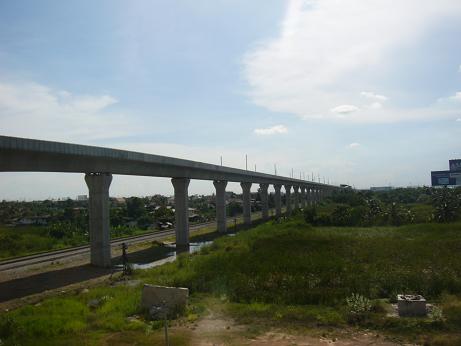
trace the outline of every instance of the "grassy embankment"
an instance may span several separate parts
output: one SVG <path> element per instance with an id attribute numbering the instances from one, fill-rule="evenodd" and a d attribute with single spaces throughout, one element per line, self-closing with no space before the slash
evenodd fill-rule
<path id="1" fill-rule="evenodd" d="M 225 312 L 240 321 L 253 326 L 317 327 L 343 327 L 351 325 L 369 328 L 423 343 L 446 345 L 461 343 L 461 299 L 461 223 L 447 224 L 423 224 L 398 227 L 342 228 L 326 227 L 314 228 L 297 218 L 280 224 L 266 223 L 232 237 L 219 238 L 210 246 L 193 256 L 183 255 L 175 262 L 149 270 L 135 272 L 134 277 L 148 283 L 188 287 L 192 294 L 192 303 L 182 321 L 193 320 L 203 314 L 209 297 L 217 297 Z M 0 337 L 5 344 L 15 343 L 39 345 L 97 343 L 117 332 L 117 337 L 143 343 L 151 342 L 162 334 L 152 330 L 152 325 L 140 319 L 126 319 L 139 312 L 140 287 L 119 287 L 96 287 L 88 292 L 46 300 L 37 306 L 28 306 L 1 315 Z M 440 307 L 431 318 L 425 319 L 387 317 L 386 310 L 390 307 L 388 303 L 399 292 L 422 294 Z M 346 304 L 346 298 L 356 293 L 370 300 L 370 309 L 357 304 Z M 93 309 L 88 308 L 88 302 L 95 298 L 101 299 L 101 305 Z M 187 343 L 186 335 L 172 334 L 177 343 Z"/>
<path id="2" fill-rule="evenodd" d="M 10 227 L 0 225 L 0 260 L 39 253 L 54 250 L 58 250 L 88 244 L 88 236 L 80 233 L 72 233 L 68 236 L 58 238 L 51 235 L 48 227 L 42 226 L 32 226 Z M 159 231 L 150 229 L 146 230 L 134 227 L 129 228 L 115 228 L 111 230 L 111 239 L 115 239 L 123 237 L 139 235 L 152 232 Z M 199 231 L 194 231 L 194 234 L 199 234 L 210 233 L 216 230 L 216 226 L 202 226 Z M 236 225 L 241 225 L 243 222 L 241 215 L 235 218 Z M 173 236 L 166 239 L 174 242 L 175 238 Z M 228 227 L 232 229 L 234 225 L 232 221 Z M 200 224 L 191 223 L 192 226 Z"/>
<path id="3" fill-rule="evenodd" d="M 66 237 L 58 238 L 51 236 L 48 228 L 43 226 L 32 226 L 12 227 L 0 226 L 0 260 L 10 258 L 34 254 L 47 251 L 56 250 L 88 244 L 87 236 L 81 235 L 75 235 L 71 237 Z M 111 238 L 115 239 L 120 237 L 144 234 L 148 232 L 152 232 L 152 230 L 145 230 L 133 228 L 128 232 L 117 234 L 111 234 Z"/>

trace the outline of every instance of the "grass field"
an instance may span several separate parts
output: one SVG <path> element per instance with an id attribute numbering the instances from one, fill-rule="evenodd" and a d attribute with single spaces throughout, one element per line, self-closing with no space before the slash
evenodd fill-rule
<path id="1" fill-rule="evenodd" d="M 71 237 L 56 238 L 50 235 L 48 228 L 41 226 L 32 226 L 12 227 L 0 226 L 0 260 L 15 257 L 29 255 L 37 253 L 83 245 L 88 244 L 87 235 L 77 234 Z M 150 231 L 132 228 L 129 233 L 112 234 L 110 238 L 115 239 L 119 237 L 143 234 Z"/>
<path id="2" fill-rule="evenodd" d="M 417 342 L 442 345 L 461 344 L 461 257 L 461 223 L 443 224 L 423 224 L 398 227 L 342 228 L 325 227 L 313 228 L 298 217 L 279 224 L 269 222 L 247 231 L 239 232 L 236 236 L 219 238 L 196 255 L 180 255 L 177 261 L 153 269 L 135 272 L 134 277 L 148 283 L 188 287 L 192 294 L 192 303 L 182 319 L 186 322 L 200 317 L 204 313 L 208 299 L 216 297 L 228 315 L 249 325 L 326 326 L 341 328 L 351 325 L 373 329 Z M 142 320 L 126 320 L 130 315 L 139 314 L 140 287 L 99 287 L 83 293 L 45 300 L 39 306 L 28 306 L 0 315 L 0 337 L 4 344 L 40 345 L 73 344 L 78 340 L 87 344 L 98 344 L 102 338 L 113 333 L 143 344 L 158 336 L 151 324 Z M 390 307 L 389 302 L 400 292 L 422 294 L 437 307 L 436 313 L 427 319 L 387 317 L 386 312 Z M 368 308 L 352 305 L 346 301 L 354 294 L 358 294 L 370 303 Z M 102 302 L 99 307 L 90 309 L 87 302 L 96 298 Z M 187 340 L 178 335 L 178 343 L 187 344 Z"/>

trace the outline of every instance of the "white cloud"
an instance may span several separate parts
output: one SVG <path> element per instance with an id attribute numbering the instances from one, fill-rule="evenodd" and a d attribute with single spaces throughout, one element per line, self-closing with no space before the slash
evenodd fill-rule
<path id="1" fill-rule="evenodd" d="M 460 101 L 461 101 L 461 92 L 456 92 L 455 95 L 451 96 L 450 97 L 451 100 Z"/>
<path id="2" fill-rule="evenodd" d="M 361 92 L 360 94 L 365 97 L 367 98 L 374 99 L 380 101 L 386 101 L 388 98 L 386 96 L 378 94 L 376 94 L 372 92 Z"/>
<path id="3" fill-rule="evenodd" d="M 360 145 L 360 143 L 355 142 L 351 143 L 347 146 L 352 149 L 355 148 L 359 147 Z"/>
<path id="4" fill-rule="evenodd" d="M 449 16 L 454 18 L 461 17 L 461 0 L 442 0 L 435 2 L 428 0 L 413 0 L 399 1 L 377 0 L 368 1 L 358 0 L 341 1 L 335 0 L 292 0 L 288 2 L 286 13 L 280 25 L 280 32 L 276 37 L 257 43 L 243 58 L 244 75 L 250 87 L 249 96 L 254 103 L 272 111 L 294 114 L 305 119 L 311 115 L 324 114 L 326 119 L 331 118 L 341 121 L 336 112 L 327 112 L 336 106 L 350 103 L 359 105 L 364 96 L 382 104 L 387 96 L 368 91 L 361 95 L 359 90 L 368 90 L 368 85 L 379 83 L 370 79 L 369 71 L 380 71 L 385 64 L 390 64 L 389 59 L 400 47 L 413 44 L 416 40 L 420 40 L 435 23 Z M 395 109 L 388 105 L 386 113 L 376 107 L 362 105 L 360 111 L 346 118 L 358 122 L 382 122 L 412 120 L 428 117 L 432 118 L 446 116 L 438 111 L 415 109 Z M 391 115 L 398 112 L 398 117 Z"/>
<path id="5" fill-rule="evenodd" d="M 382 108 L 382 104 L 379 102 L 374 102 L 368 106 L 371 109 L 375 109 L 373 110 L 380 109 Z"/>
<path id="6" fill-rule="evenodd" d="M 346 105 L 342 105 L 332 108 L 330 112 L 342 114 L 347 114 L 355 112 L 359 110 L 359 109 L 357 106 L 345 104 Z"/>
<path id="7" fill-rule="evenodd" d="M 0 116 L 1 130 L 3 135 L 38 138 L 53 140 L 78 141 L 79 142 L 96 139 L 116 137 L 142 132 L 142 127 L 136 124 L 135 119 L 130 119 L 108 108 L 119 101 L 110 95 L 76 95 L 64 90 L 56 90 L 34 82 L 23 82 L 9 83 L 0 81 Z"/>
<path id="8" fill-rule="evenodd" d="M 457 118 L 456 121 L 457 122 L 461 122 L 461 118 Z"/>
<path id="9" fill-rule="evenodd" d="M 459 71 L 461 74 L 461 65 L 459 65 L 458 69 L 458 73 Z"/>
<path id="10" fill-rule="evenodd" d="M 263 128 L 255 129 L 254 132 L 255 134 L 260 135 L 269 135 L 280 134 L 284 134 L 288 132 L 288 129 L 283 125 L 277 125 L 267 128 Z"/>

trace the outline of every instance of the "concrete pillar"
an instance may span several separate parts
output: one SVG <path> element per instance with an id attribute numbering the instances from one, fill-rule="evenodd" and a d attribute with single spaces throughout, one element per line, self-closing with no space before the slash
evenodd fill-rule
<path id="1" fill-rule="evenodd" d="M 219 233 L 226 233 L 227 230 L 226 211 L 225 189 L 227 185 L 227 181 L 214 181 L 213 183 L 216 189 L 216 213 L 217 229 Z"/>
<path id="2" fill-rule="evenodd" d="M 275 204 L 276 218 L 280 218 L 281 216 L 281 207 L 282 203 L 281 198 L 281 189 L 282 185 L 280 184 L 274 184 L 275 194 Z"/>
<path id="3" fill-rule="evenodd" d="M 191 179 L 185 178 L 173 178 L 171 179 L 174 189 L 175 213 L 175 222 L 176 244 L 177 248 L 189 246 L 189 221 L 188 198 L 188 187 Z"/>
<path id="4" fill-rule="evenodd" d="M 301 186 L 300 189 L 301 194 L 300 192 L 301 209 L 302 208 L 304 209 L 306 206 L 306 195 L 305 190 L 306 192 L 306 188 L 305 186 Z"/>
<path id="5" fill-rule="evenodd" d="M 294 193 L 294 209 L 296 212 L 299 208 L 299 187 L 298 185 L 294 185 L 293 187 Z"/>
<path id="6" fill-rule="evenodd" d="M 285 185 L 286 197 L 286 215 L 290 216 L 292 212 L 291 199 L 291 185 Z"/>
<path id="7" fill-rule="evenodd" d="M 244 224 L 247 225 L 251 225 L 251 195 L 250 191 L 252 183 L 250 182 L 241 182 L 240 184 L 242 188 L 243 194 L 243 212 Z"/>
<path id="8" fill-rule="evenodd" d="M 112 179 L 112 175 L 109 173 L 89 173 L 85 175 L 85 180 L 89 190 L 89 223 L 90 245 L 90 261 L 92 265 L 100 267 L 111 267 L 110 227 L 109 191 L 109 189 Z"/>
<path id="9" fill-rule="evenodd" d="M 267 220 L 269 219 L 269 215 L 268 196 L 268 184 L 260 184 L 260 192 L 262 208 L 262 218 L 263 220 Z"/>

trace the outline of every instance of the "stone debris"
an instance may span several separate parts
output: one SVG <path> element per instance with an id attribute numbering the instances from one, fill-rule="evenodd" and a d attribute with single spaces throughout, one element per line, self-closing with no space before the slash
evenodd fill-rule
<path id="1" fill-rule="evenodd" d="M 152 285 L 145 284 L 142 291 L 141 306 L 143 309 L 148 311 L 152 318 L 159 318 L 160 315 L 164 316 L 165 310 L 168 315 L 174 315 L 178 312 L 184 310 L 187 304 L 189 294 L 189 290 L 186 288 L 169 287 Z"/>

